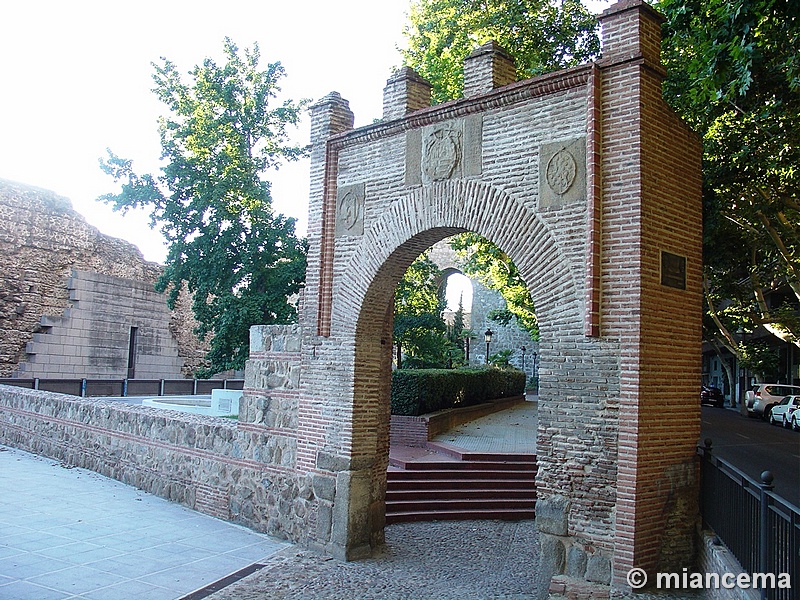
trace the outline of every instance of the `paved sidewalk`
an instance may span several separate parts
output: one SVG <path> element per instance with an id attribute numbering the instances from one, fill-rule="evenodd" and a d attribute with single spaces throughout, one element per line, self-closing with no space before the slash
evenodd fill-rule
<path id="1" fill-rule="evenodd" d="M 447 443 L 469 451 L 499 453 L 524 453 L 535 454 L 538 422 L 538 407 L 537 396 L 529 396 L 527 400 L 514 405 L 508 409 L 488 415 L 456 427 L 434 438 L 434 441 Z"/>
<path id="2" fill-rule="evenodd" d="M 266 558 L 287 547 L 287 543 L 202 514 L 87 470 L 61 467 L 57 462 L 0 445 L 0 600 L 92 599 L 97 600 L 174 600 Z"/>

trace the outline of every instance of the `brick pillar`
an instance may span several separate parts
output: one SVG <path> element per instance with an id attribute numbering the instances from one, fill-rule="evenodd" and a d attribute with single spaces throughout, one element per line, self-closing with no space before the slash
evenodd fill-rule
<path id="1" fill-rule="evenodd" d="M 391 76 L 384 89 L 383 102 L 383 119 L 387 120 L 405 117 L 409 113 L 431 106 L 431 84 L 409 67 L 401 67 Z"/>
<path id="2" fill-rule="evenodd" d="M 309 251 L 306 284 L 303 301 L 303 313 L 300 318 L 307 332 L 325 333 L 329 325 L 331 266 L 334 240 L 337 154 L 329 149 L 327 143 L 328 138 L 353 128 L 354 116 L 349 107 L 349 103 L 336 92 L 331 92 L 311 107 L 311 138 L 310 185 L 308 224 Z"/>
<path id="3" fill-rule="evenodd" d="M 513 58 L 507 53 L 494 41 L 490 41 L 471 52 L 464 61 L 464 97 L 469 97 L 489 92 L 496 88 L 510 84 L 516 81 L 516 68 Z"/>
<path id="4" fill-rule="evenodd" d="M 627 589 L 625 576 L 633 566 L 645 569 L 653 582 L 657 571 L 678 571 L 691 564 L 698 513 L 695 472 L 695 446 L 699 437 L 699 410 L 697 396 L 700 380 L 702 230 L 700 141 L 663 102 L 661 92 L 664 71 L 659 58 L 661 15 L 641 0 L 622 0 L 600 15 L 603 34 L 603 58 L 597 63 L 601 71 L 602 250 L 601 267 L 603 336 L 618 339 L 621 345 L 617 495 L 612 587 Z"/>

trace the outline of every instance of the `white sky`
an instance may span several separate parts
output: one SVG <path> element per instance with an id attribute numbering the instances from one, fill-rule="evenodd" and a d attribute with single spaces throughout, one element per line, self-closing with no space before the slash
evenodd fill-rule
<path id="1" fill-rule="evenodd" d="M 159 233 L 148 228 L 145 214 L 122 216 L 94 199 L 105 193 L 117 191 L 112 179 L 97 166 L 107 147 L 123 158 L 132 159 L 135 171 L 158 174 L 160 149 L 156 120 L 164 109 L 152 91 L 152 63 L 166 56 L 185 73 L 208 56 L 222 61 L 223 38 L 228 35 L 242 49 L 259 43 L 263 65 L 280 60 L 287 72 L 281 86 L 286 97 L 317 100 L 333 90 L 349 101 L 358 127 L 381 117 L 383 86 L 402 59 L 399 50 L 410 0 L 228 0 L 224 3 L 205 0 L 140 0 L 124 3 L 117 0 L 1 0 L 0 9 L 0 178 L 48 189 L 69 198 L 77 211 L 104 233 L 136 243 L 148 260 L 162 261 L 166 254 Z M 308 188 L 308 160 L 289 165 L 267 177 L 272 183 L 275 209 L 298 219 L 298 233 L 305 234 Z M 308 119 L 296 132 L 297 144 L 308 144 Z M 610 5 L 611 1 L 584 2 L 596 14 Z"/>

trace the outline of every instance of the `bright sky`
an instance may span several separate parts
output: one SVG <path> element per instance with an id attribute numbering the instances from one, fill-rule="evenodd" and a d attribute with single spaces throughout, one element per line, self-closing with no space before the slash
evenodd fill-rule
<path id="1" fill-rule="evenodd" d="M 116 189 L 112 179 L 100 171 L 98 163 L 108 147 L 121 157 L 132 159 L 136 172 L 158 173 L 160 149 L 156 121 L 164 109 L 152 91 L 152 63 L 166 56 L 185 73 L 208 56 L 221 60 L 223 39 L 228 35 L 241 49 L 259 43 L 263 64 L 280 61 L 288 73 L 281 84 L 285 97 L 317 100 L 333 90 L 349 101 L 358 127 L 381 117 L 383 87 L 394 69 L 402 63 L 399 48 L 410 0 L 229 0 L 224 3 L 201 0 L 140 0 L 126 3 L 106 0 L 28 0 L 4 2 L 0 32 L 0 82 L 0 178 L 48 189 L 69 198 L 77 211 L 104 233 L 134 242 L 149 260 L 162 261 L 166 254 L 159 233 L 148 228 L 145 214 L 120 216 L 95 198 Z M 304 161 L 286 166 L 271 176 L 275 209 L 298 219 L 298 233 L 305 234 L 308 188 L 308 162 Z M 297 131 L 295 142 L 308 144 L 308 120 Z M 585 2 L 593 12 L 601 12 L 611 1 Z"/>

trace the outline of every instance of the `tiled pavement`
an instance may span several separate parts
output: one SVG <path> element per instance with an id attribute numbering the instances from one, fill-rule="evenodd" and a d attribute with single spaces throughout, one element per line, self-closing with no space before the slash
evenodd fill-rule
<path id="1" fill-rule="evenodd" d="M 83 469 L 68 469 L 51 460 L 0 446 L 0 600 L 92 599 L 97 600 L 172 600 L 179 598 L 267 557 L 286 547 L 285 543 L 238 526 L 215 519 Z"/>

